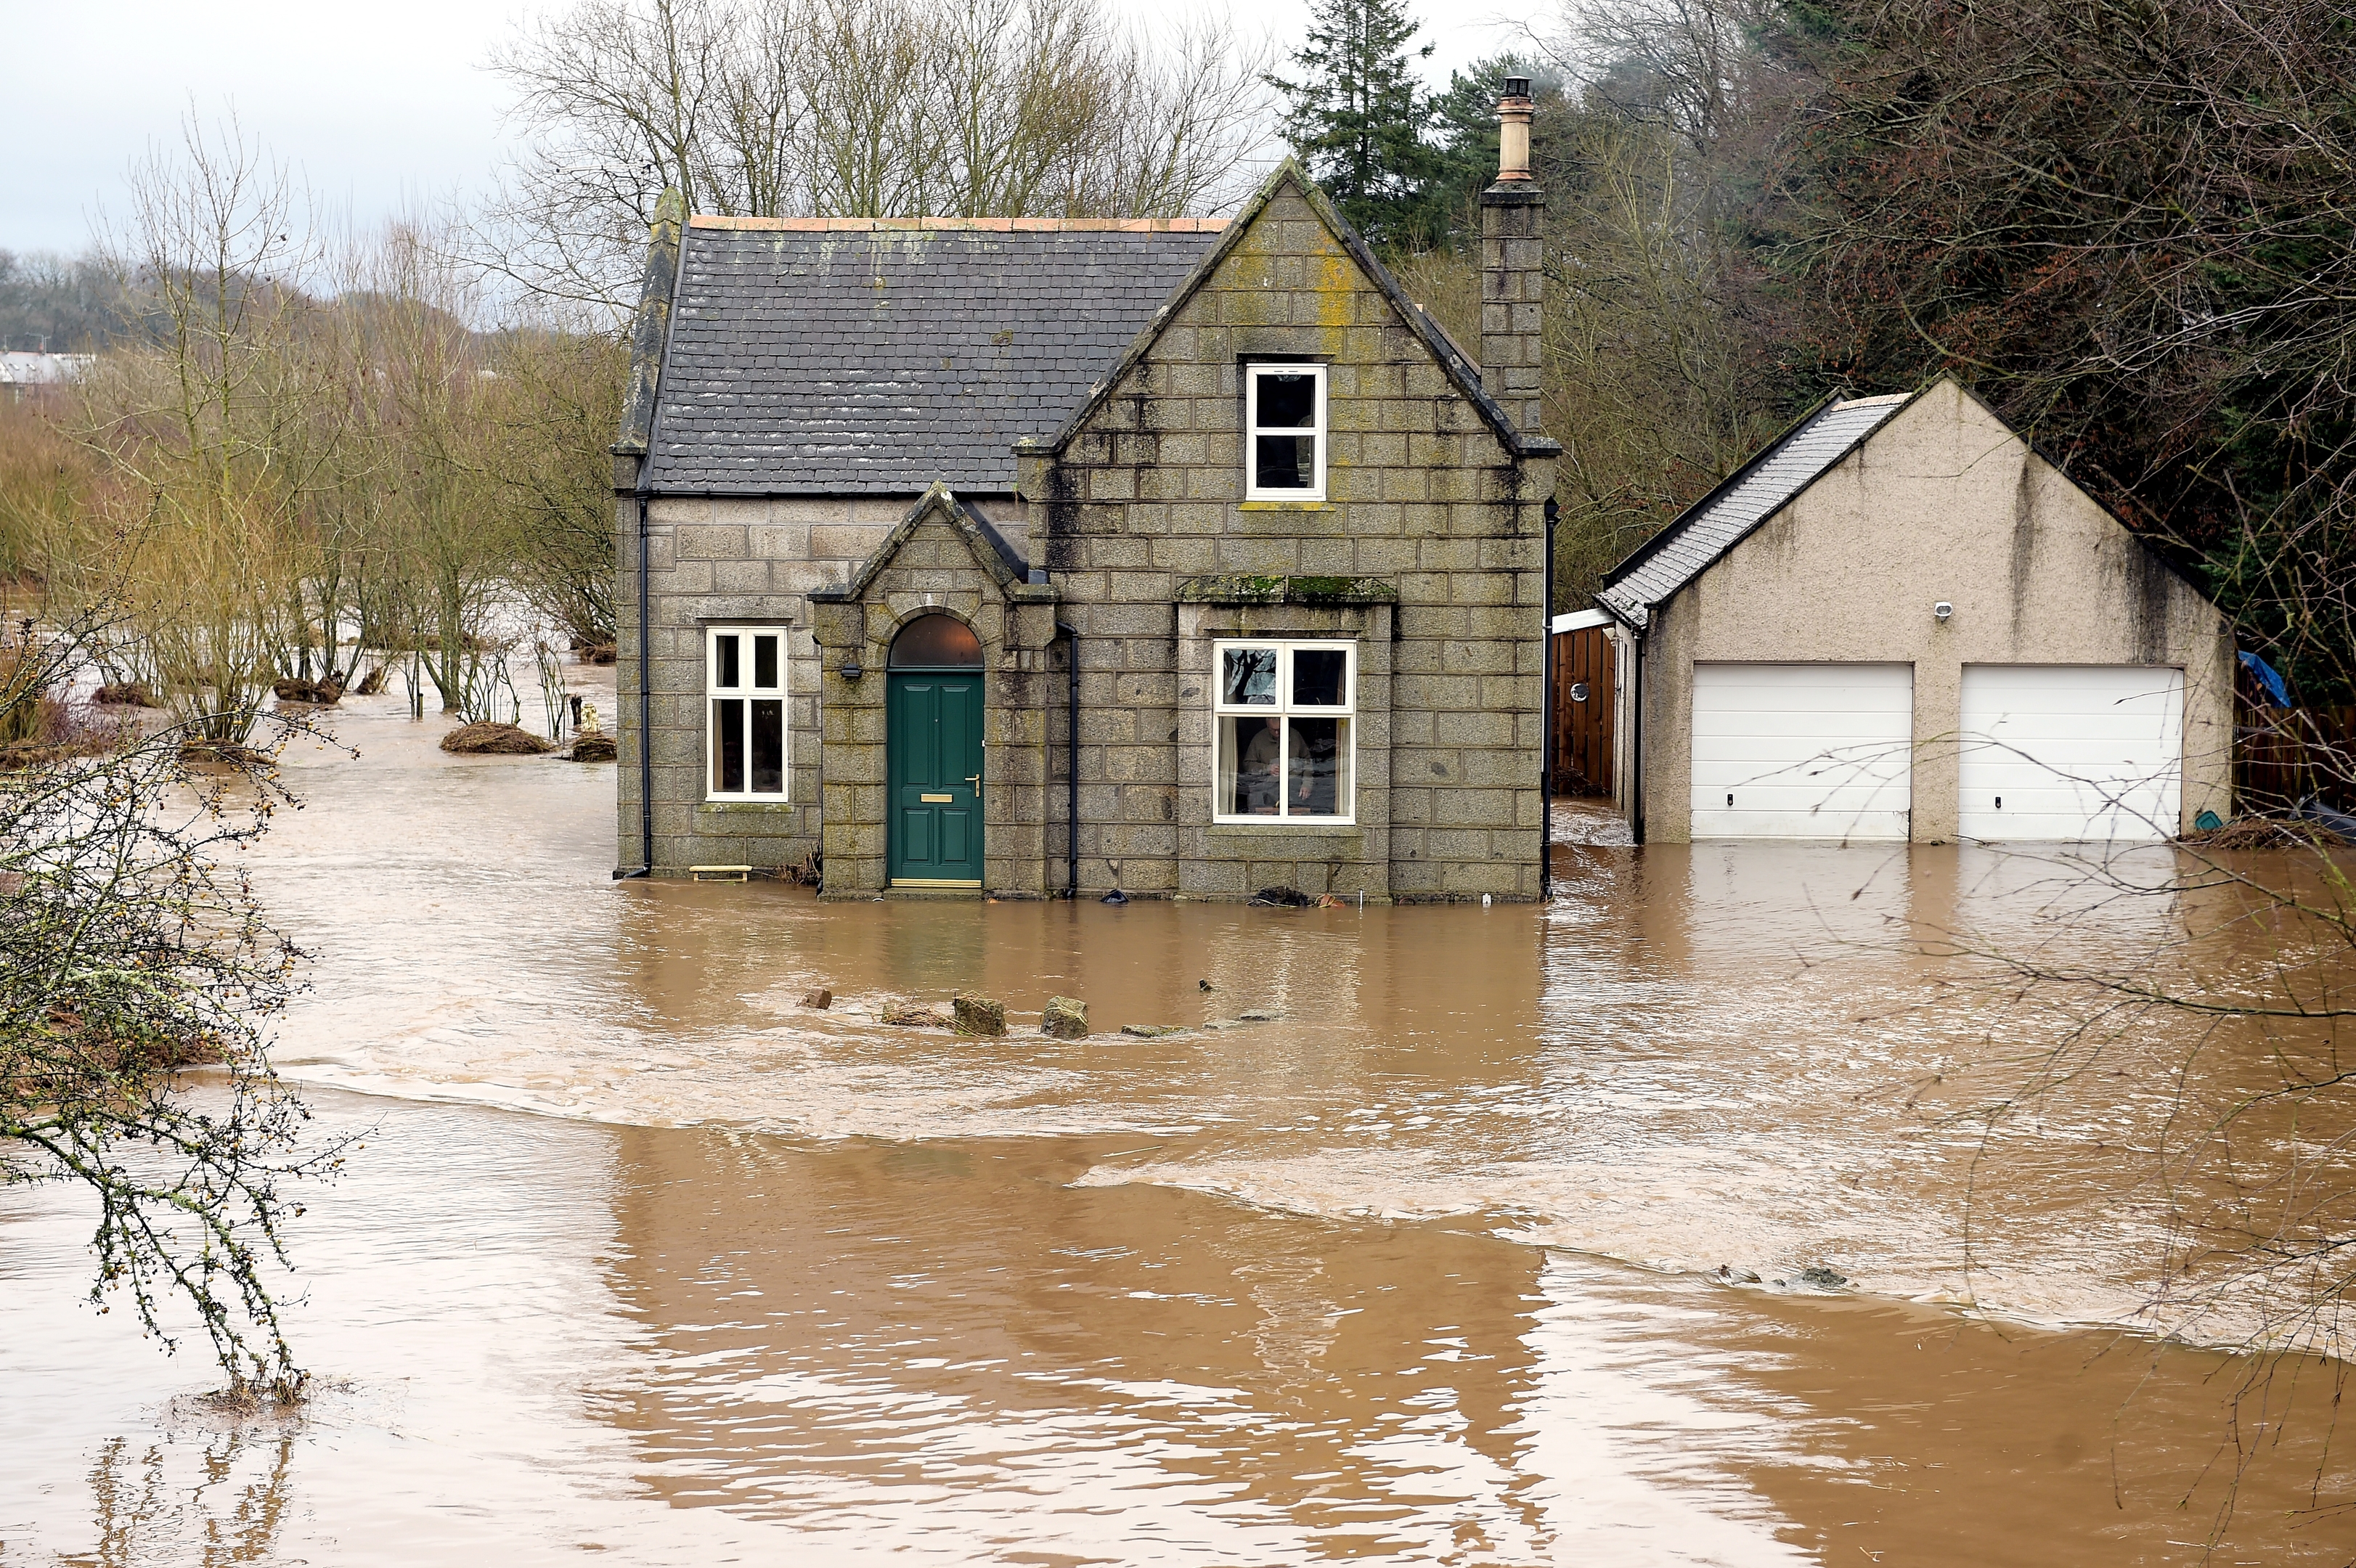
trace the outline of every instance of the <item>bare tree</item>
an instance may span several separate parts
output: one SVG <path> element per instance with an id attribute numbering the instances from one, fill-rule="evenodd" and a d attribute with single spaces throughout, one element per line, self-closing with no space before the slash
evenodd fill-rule
<path id="1" fill-rule="evenodd" d="M 303 573 L 304 516 L 326 471 L 322 415 L 333 406 L 316 302 L 305 288 L 320 258 L 298 187 L 230 123 L 209 133 L 190 119 L 175 151 L 155 150 L 132 169 L 130 212 L 108 237 L 107 255 L 134 295 L 138 333 L 84 384 L 80 436 L 103 456 L 105 483 L 99 487 L 122 584 L 165 699 L 183 723 L 218 748 L 242 744 L 271 689 L 288 584 Z"/>
<path id="2" fill-rule="evenodd" d="M 517 560 L 510 514 L 498 504 L 498 483 L 492 472 L 502 437 L 494 421 L 496 375 L 487 346 L 471 324 L 482 308 L 448 236 L 407 219 L 391 224 L 360 249 L 339 307 L 350 349 L 347 372 L 358 385 L 360 425 L 375 455 L 361 483 L 381 488 L 376 538 L 382 587 L 377 603 L 383 635 L 403 642 L 439 693 L 442 709 L 473 719 L 485 717 L 504 667 L 487 661 L 490 620 L 510 593 Z"/>
<path id="3" fill-rule="evenodd" d="M 519 93 L 512 115 L 528 138 L 472 242 L 489 268 L 540 297 L 607 321 L 627 305 L 647 226 L 664 188 L 680 189 L 691 211 L 745 216 L 1155 216 L 1195 210 L 1236 194 L 1237 164 L 1265 135 L 1259 76 L 1266 49 L 1242 46 L 1224 22 L 1182 20 L 1162 37 L 1118 25 L 1096 0 L 585 0 L 572 11 L 532 24 L 492 60 Z"/>

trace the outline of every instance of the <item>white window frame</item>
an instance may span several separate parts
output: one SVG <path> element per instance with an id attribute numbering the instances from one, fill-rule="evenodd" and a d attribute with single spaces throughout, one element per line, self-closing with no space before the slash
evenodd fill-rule
<path id="1" fill-rule="evenodd" d="M 1245 434 L 1243 458 L 1246 500 L 1258 501 L 1323 502 L 1327 495 L 1329 406 L 1327 368 L 1324 364 L 1288 361 L 1248 361 L 1245 366 Z M 1298 436 L 1306 433 L 1313 438 L 1315 481 L 1312 487 L 1261 487 L 1258 482 L 1257 446 L 1261 434 Z M 1258 385 L 1263 375 L 1300 375 L 1305 373 L 1313 377 L 1313 419 L 1311 427 L 1274 427 L 1265 430 L 1258 425 Z"/>
<path id="2" fill-rule="evenodd" d="M 1214 640 L 1209 684 L 1212 710 L 1210 769 L 1213 820 L 1215 824 L 1280 828 L 1355 826 L 1358 675 L 1357 643 L 1352 639 L 1237 637 Z M 1280 782 L 1288 775 L 1293 718 L 1330 718 L 1346 720 L 1348 791 L 1346 801 L 1336 779 L 1336 814 L 1293 816 L 1280 783 L 1278 815 L 1232 814 L 1222 810 L 1218 734 L 1223 720 L 1238 716 L 1283 719 L 1278 775 Z M 1226 654 L 1232 649 L 1277 649 L 1277 704 L 1230 704 L 1223 701 Z M 1291 701 L 1293 654 L 1308 650 L 1340 651 L 1344 655 L 1343 703 L 1337 706 L 1297 706 Z"/>
<path id="3" fill-rule="evenodd" d="M 706 778 L 705 800 L 717 803 L 776 803 L 789 799 L 792 777 L 791 718 L 788 691 L 791 647 L 787 627 L 772 624 L 716 624 L 706 626 L 702 765 Z M 780 788 L 774 792 L 751 790 L 753 702 L 772 699 L 780 704 Z M 717 721 L 713 703 L 723 699 L 743 701 L 739 720 L 745 789 L 733 792 L 720 788 L 713 729 Z M 777 639 L 776 681 L 772 685 L 757 685 L 754 638 L 772 635 Z M 739 684 L 725 688 L 720 682 L 719 640 L 723 637 L 739 637 Z"/>

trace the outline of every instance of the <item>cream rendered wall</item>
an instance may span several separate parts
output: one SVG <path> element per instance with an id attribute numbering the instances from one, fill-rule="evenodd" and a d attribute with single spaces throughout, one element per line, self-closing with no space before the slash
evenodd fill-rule
<path id="1" fill-rule="evenodd" d="M 1697 661 L 1900 661 L 1914 666 L 1913 840 L 1948 842 L 1956 835 L 1960 673 L 1966 663 L 2177 666 L 2185 670 L 2183 827 L 2205 809 L 2230 816 L 2233 644 L 2221 613 L 1958 384 L 1935 385 L 1654 614 L 1644 651 L 1643 812 L 1647 840 L 1677 843 L 1690 839 L 1691 668 Z M 1952 620 L 1937 622 L 1932 607 L 1943 600 L 1954 605 Z"/>

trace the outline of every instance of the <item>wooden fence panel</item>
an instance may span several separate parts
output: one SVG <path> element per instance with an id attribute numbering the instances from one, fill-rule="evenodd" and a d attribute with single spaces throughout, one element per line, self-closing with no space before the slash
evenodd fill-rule
<path id="1" fill-rule="evenodd" d="M 1615 667 L 1613 644 L 1601 627 L 1550 635 L 1554 704 L 1553 791 L 1556 795 L 1611 795 Z"/>
<path id="2" fill-rule="evenodd" d="M 2251 706 L 2237 704 L 2234 767 L 2237 809 L 2260 814 L 2279 813 L 2313 799 L 2341 812 L 2356 813 L 2356 705 L 2289 709 Z"/>

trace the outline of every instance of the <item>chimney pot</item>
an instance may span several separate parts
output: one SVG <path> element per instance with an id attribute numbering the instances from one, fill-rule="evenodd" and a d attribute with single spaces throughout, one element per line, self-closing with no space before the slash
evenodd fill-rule
<path id="1" fill-rule="evenodd" d="M 1528 94 L 1529 78 L 1510 76 L 1504 78 L 1502 94 L 1497 110 L 1500 125 L 1500 165 L 1498 178 L 1499 184 L 1526 182 L 1533 178 L 1530 169 L 1530 127 L 1534 105 Z"/>

